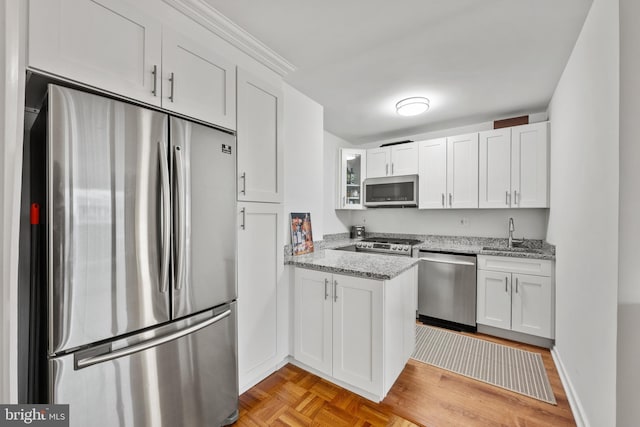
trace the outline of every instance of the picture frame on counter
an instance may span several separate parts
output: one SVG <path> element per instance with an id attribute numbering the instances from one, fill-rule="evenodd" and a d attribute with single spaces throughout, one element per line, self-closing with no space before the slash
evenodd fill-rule
<path id="1" fill-rule="evenodd" d="M 290 228 L 292 252 L 293 256 L 311 253 L 314 251 L 311 220 L 309 212 L 303 213 L 292 213 L 290 215 Z"/>

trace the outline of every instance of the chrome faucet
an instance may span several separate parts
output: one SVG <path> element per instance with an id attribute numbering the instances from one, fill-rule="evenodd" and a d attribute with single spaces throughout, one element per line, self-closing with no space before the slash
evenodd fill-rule
<path id="1" fill-rule="evenodd" d="M 512 249 L 514 243 L 518 244 L 522 244 L 524 241 L 524 239 L 514 239 L 513 237 L 513 233 L 515 230 L 514 222 L 513 218 L 509 217 L 509 222 L 508 231 L 509 229 L 508 238 L 508 248 Z"/>

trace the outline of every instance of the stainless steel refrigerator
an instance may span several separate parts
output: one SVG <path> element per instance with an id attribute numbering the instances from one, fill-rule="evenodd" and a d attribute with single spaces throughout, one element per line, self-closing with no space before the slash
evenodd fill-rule
<path id="1" fill-rule="evenodd" d="M 46 360 L 38 381 L 40 387 L 46 387 L 47 403 L 69 403 L 71 426 L 216 426 L 230 423 L 236 420 L 238 403 L 236 297 L 236 148 L 234 135 L 153 110 L 64 87 L 49 84 L 47 99 L 31 135 L 46 135 L 44 165 L 46 231 L 45 282 L 46 317 L 42 322 L 46 337 Z"/>

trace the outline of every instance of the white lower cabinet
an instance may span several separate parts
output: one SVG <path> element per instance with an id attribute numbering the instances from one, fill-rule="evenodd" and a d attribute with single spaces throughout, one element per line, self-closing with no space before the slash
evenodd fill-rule
<path id="1" fill-rule="evenodd" d="M 296 361 L 370 399 L 378 401 L 382 400 L 406 363 L 415 345 L 415 313 L 413 297 L 416 284 L 416 273 L 414 268 L 389 281 L 382 281 L 296 268 L 295 272 L 294 343 L 294 357 Z"/>
<path id="2" fill-rule="evenodd" d="M 478 256 L 477 289 L 477 323 L 483 325 L 504 329 L 550 339 L 554 338 L 554 302 L 552 262 L 547 260 L 542 260 L 519 258 L 484 256 Z"/>
<path id="3" fill-rule="evenodd" d="M 240 392 L 244 391 L 277 369 L 287 354 L 285 333 L 287 321 L 286 316 L 287 303 L 284 290 L 280 288 L 283 271 L 283 215 L 282 206 L 278 204 L 252 203 L 238 203 L 239 216 L 237 276 L 238 282 L 238 364 Z"/>

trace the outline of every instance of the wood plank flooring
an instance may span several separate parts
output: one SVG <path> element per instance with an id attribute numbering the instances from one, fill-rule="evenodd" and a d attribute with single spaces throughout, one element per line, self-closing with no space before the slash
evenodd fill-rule
<path id="1" fill-rule="evenodd" d="M 290 364 L 285 366 L 240 396 L 240 417 L 235 426 L 426 426 L 431 427 L 452 426 L 477 427 L 496 426 L 555 426 L 576 426 L 568 402 L 549 350 L 478 334 L 470 335 L 529 351 L 541 353 L 558 405 L 553 405 L 490 385 L 410 359 L 405 368 L 385 399 L 379 404 L 372 402 Z"/>

